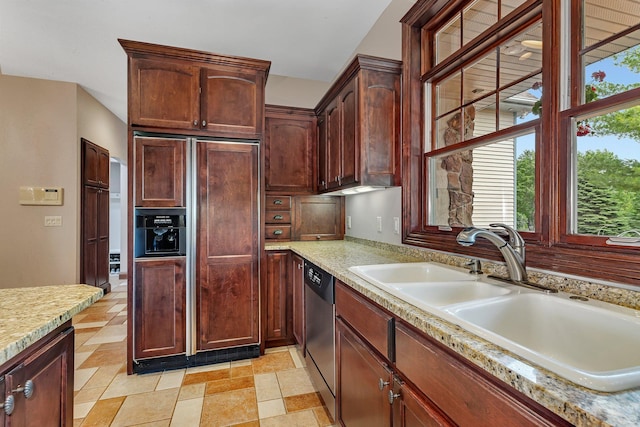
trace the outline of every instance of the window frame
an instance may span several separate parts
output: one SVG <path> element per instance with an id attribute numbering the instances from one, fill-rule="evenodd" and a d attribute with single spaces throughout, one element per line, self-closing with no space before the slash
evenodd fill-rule
<path id="1" fill-rule="evenodd" d="M 535 16 L 542 16 L 543 60 L 543 113 L 539 120 L 518 125 L 528 128 L 536 124 L 536 185 L 537 203 L 535 233 L 522 232 L 527 245 L 527 266 L 574 275 L 608 280 L 640 286 L 640 253 L 637 248 L 606 246 L 588 236 L 568 235 L 567 230 L 569 168 L 568 133 L 571 127 L 571 118 L 607 106 L 620 105 L 640 95 L 640 88 L 581 106 L 574 106 L 577 90 L 575 72 L 577 58 L 571 57 L 572 108 L 561 112 L 561 24 L 561 4 L 555 0 L 528 0 L 514 11 L 457 52 L 455 60 L 442 62 L 432 67 L 431 42 L 436 23 L 445 23 L 455 12 L 466 5 L 469 1 L 419 0 L 402 19 L 403 85 L 402 146 L 403 202 L 403 243 L 448 252 L 503 261 L 499 252 L 492 244 L 482 241 L 471 247 L 462 247 L 454 240 L 461 228 L 428 226 L 429 158 L 425 151 L 424 119 L 426 106 L 424 89 L 425 78 L 436 75 L 442 76 L 452 67 L 459 66 L 498 42 L 489 40 L 493 32 L 502 35 L 509 31 L 515 32 Z M 570 44 L 574 49 L 581 24 L 572 19 Z M 483 142 L 483 136 L 468 142 L 460 143 L 456 148 L 479 145 Z M 571 13 L 574 18 L 580 10 L 575 5 L 581 0 L 571 0 Z M 488 136 L 492 140 L 503 130 Z M 430 155 L 438 154 L 439 150 L 430 151 Z M 508 128 L 507 133 L 513 132 L 514 128 Z"/>

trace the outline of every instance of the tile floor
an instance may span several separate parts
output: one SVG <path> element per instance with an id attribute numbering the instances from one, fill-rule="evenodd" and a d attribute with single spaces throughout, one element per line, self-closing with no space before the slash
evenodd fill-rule
<path id="1" fill-rule="evenodd" d="M 76 327 L 74 427 L 105 426 L 191 427 L 196 426 L 298 426 L 302 427 L 331 426 L 332 422 L 310 380 L 303 360 L 293 346 L 270 349 L 262 358 L 149 374 L 127 376 L 125 367 L 126 353 L 126 286 L 123 282 L 102 299 L 75 317 L 73 322 Z"/>

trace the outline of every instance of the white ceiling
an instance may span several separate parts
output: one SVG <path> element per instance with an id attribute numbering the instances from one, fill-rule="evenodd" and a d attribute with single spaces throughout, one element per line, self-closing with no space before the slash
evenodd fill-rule
<path id="1" fill-rule="evenodd" d="M 270 74 L 329 82 L 333 79 L 392 0 L 56 0 L 0 0 L 0 70 L 2 74 L 78 83 L 126 123 L 126 56 L 116 39 L 121 38 L 272 61 Z"/>

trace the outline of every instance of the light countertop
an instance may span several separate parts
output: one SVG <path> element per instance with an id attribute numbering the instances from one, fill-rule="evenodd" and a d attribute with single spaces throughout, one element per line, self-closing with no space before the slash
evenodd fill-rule
<path id="1" fill-rule="evenodd" d="M 640 426 L 640 389 L 611 393 L 596 392 L 570 382 L 463 329 L 381 290 L 348 270 L 350 266 L 402 262 L 433 261 L 455 264 L 455 261 L 447 262 L 447 255 L 428 251 L 422 252 L 401 246 L 366 244 L 356 241 L 339 241 L 267 243 L 266 250 L 289 249 L 334 275 L 340 281 L 353 288 L 388 310 L 399 318 L 417 328 L 487 372 L 577 426 L 598 426 L 603 425 L 626 426 Z"/>
<path id="2" fill-rule="evenodd" d="M 70 284 L 35 287 L 0 289 L 0 366 L 46 335 L 101 298 L 103 294 L 102 289 L 82 284 Z"/>

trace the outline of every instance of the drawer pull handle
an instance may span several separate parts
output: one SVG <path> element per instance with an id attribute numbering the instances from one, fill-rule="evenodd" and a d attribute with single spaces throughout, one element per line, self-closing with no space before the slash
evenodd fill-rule
<path id="1" fill-rule="evenodd" d="M 12 414 L 15 406 L 15 399 L 13 395 L 8 395 L 10 396 L 7 396 L 4 402 L 1 406 L 3 408 L 6 415 L 9 416 Z"/>
<path id="2" fill-rule="evenodd" d="M 273 233 L 275 235 L 280 235 L 284 232 L 282 230 L 278 229 L 276 230 L 274 230 Z"/>
<path id="3" fill-rule="evenodd" d="M 28 399 L 33 395 L 34 389 L 34 384 L 32 380 L 27 380 L 24 385 L 25 386 L 20 386 L 11 392 L 14 393 L 24 393 L 26 399 Z"/>
<path id="4" fill-rule="evenodd" d="M 273 202 L 274 205 L 282 205 L 283 203 L 284 202 L 280 199 L 275 199 Z"/>
<path id="5" fill-rule="evenodd" d="M 389 390 L 388 395 L 389 404 L 391 404 L 392 405 L 395 399 L 401 397 L 401 394 L 399 393 L 394 393 L 393 390 Z"/>
<path id="6" fill-rule="evenodd" d="M 385 381 L 381 378 L 379 378 L 378 387 L 380 391 L 384 391 L 382 390 L 390 383 L 387 381 Z"/>
<path id="7" fill-rule="evenodd" d="M 282 220 L 283 218 L 283 216 L 281 215 L 274 215 L 273 219 L 276 220 Z"/>

